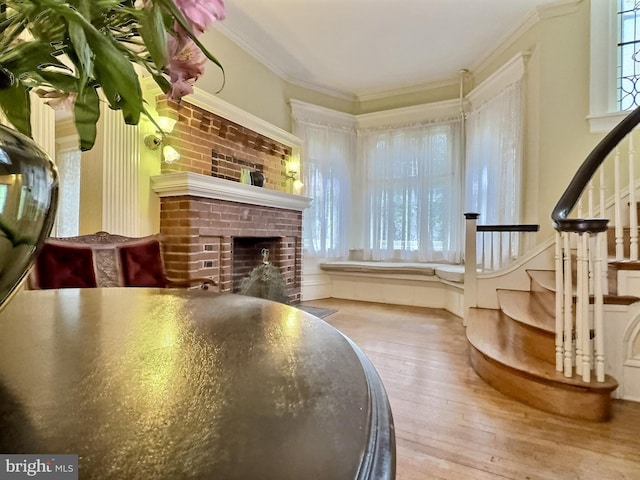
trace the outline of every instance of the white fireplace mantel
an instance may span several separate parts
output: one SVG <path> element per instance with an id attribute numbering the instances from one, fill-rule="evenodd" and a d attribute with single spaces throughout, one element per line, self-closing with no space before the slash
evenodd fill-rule
<path id="1" fill-rule="evenodd" d="M 272 207 L 284 209 L 302 211 L 310 206 L 312 198 L 282 192 L 274 190 L 190 172 L 179 172 L 157 175 L 151 177 L 152 188 L 160 197 L 193 196 L 261 206 Z"/>

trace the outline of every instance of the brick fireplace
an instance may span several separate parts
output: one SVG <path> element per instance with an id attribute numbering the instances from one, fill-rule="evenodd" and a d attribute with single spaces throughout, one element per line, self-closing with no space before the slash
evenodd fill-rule
<path id="1" fill-rule="evenodd" d="M 171 164 L 162 163 L 161 174 L 152 178 L 152 188 L 160 198 L 160 232 L 163 237 L 165 266 L 170 277 L 181 279 L 208 277 L 217 281 L 221 292 L 237 292 L 241 282 L 254 268 L 262 264 L 261 249 L 269 248 L 269 260 L 283 275 L 290 304 L 301 300 L 302 252 L 302 211 L 310 205 L 310 198 L 290 193 L 292 184 L 286 174 L 287 161 L 299 158 L 302 143 L 300 139 L 212 96 L 206 95 L 197 90 L 179 103 L 169 100 L 160 94 L 155 97 L 157 113 L 179 119 L 167 142 L 179 150 L 181 157 L 178 162 Z M 240 183 L 242 169 L 260 171 L 264 176 L 264 188 Z"/>
<path id="2" fill-rule="evenodd" d="M 237 292 L 242 279 L 262 263 L 261 249 L 269 248 L 269 261 L 280 269 L 285 281 L 289 303 L 298 303 L 301 299 L 302 249 L 302 211 L 309 206 L 309 198 L 231 181 L 189 172 L 162 174 L 152 178 L 153 189 L 161 198 L 160 231 L 164 239 L 166 269 L 171 278 L 209 277 L 217 281 L 220 291 Z"/>

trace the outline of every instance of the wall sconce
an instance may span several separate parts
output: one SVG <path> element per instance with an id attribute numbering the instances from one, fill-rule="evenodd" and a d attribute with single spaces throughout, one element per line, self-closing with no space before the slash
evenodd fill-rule
<path id="1" fill-rule="evenodd" d="M 180 153 L 173 147 L 166 143 L 167 135 L 172 132 L 178 120 L 163 116 L 158 118 L 156 123 L 161 128 L 154 134 L 147 134 L 144 138 L 145 145 L 151 150 L 155 150 L 162 146 L 161 152 L 163 161 L 169 164 L 177 162 L 180 158 Z"/>
<path id="2" fill-rule="evenodd" d="M 301 190 L 304 185 L 297 177 L 300 172 L 300 163 L 295 160 L 291 160 L 286 162 L 286 177 L 290 182 L 290 189 L 292 193 L 295 191 L 297 192 Z"/>

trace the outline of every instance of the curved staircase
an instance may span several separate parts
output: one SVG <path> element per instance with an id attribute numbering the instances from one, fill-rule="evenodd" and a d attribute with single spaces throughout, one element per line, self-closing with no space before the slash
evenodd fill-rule
<path id="1" fill-rule="evenodd" d="M 467 325 L 467 337 L 470 344 L 470 361 L 478 375 L 500 392 L 535 408 L 567 417 L 595 421 L 605 421 L 610 417 L 611 394 L 618 386 L 616 380 L 607 375 L 604 382 L 584 382 L 578 377 L 566 377 L 555 369 L 555 288 L 553 271 L 528 270 L 531 286 L 530 291 L 498 289 L 499 310 L 476 308 L 470 309 Z"/>

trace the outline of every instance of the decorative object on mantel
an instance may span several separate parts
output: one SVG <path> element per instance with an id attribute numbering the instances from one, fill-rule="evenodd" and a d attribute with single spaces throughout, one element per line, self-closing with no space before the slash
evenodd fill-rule
<path id="1" fill-rule="evenodd" d="M 241 168 L 240 182 L 244 184 L 251 184 L 250 170 L 243 168 Z"/>
<path id="2" fill-rule="evenodd" d="M 202 75 L 207 58 L 216 64 L 225 75 L 221 64 L 197 39 L 214 21 L 224 19 L 225 13 L 223 0 L 137 0 L 133 1 L 105 0 L 98 2 L 65 2 L 49 0 L 4 0 L 0 9 L 0 19 L 3 34 L 0 40 L 0 108 L 15 128 L 26 136 L 31 136 L 29 91 L 33 91 L 55 108 L 72 108 L 82 150 L 91 150 L 96 139 L 96 124 L 100 115 L 99 101 L 106 101 L 110 108 L 122 111 L 124 123 L 137 125 L 142 113 L 161 129 L 145 108 L 139 77 L 134 64 L 148 72 L 169 98 L 178 99 L 193 92 L 193 83 Z"/>
<path id="3" fill-rule="evenodd" d="M 250 172 L 251 184 L 258 187 L 263 187 L 264 185 L 265 178 L 264 174 L 260 171 L 259 170 L 255 170 Z"/>
<path id="4" fill-rule="evenodd" d="M 7 127 L 0 125 L 0 310 L 5 305 L 27 274 L 46 237 L 49 235 L 54 222 L 58 191 L 58 177 L 56 167 L 46 153 L 37 146 L 33 140 Z"/>

